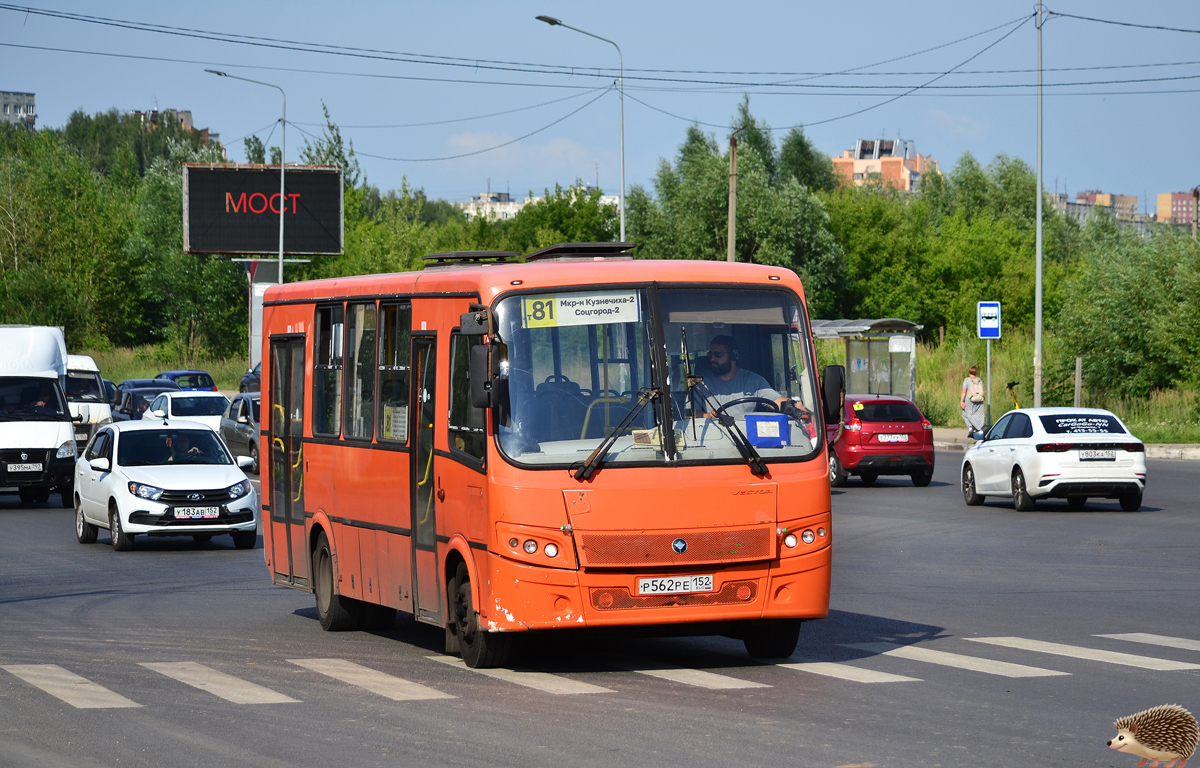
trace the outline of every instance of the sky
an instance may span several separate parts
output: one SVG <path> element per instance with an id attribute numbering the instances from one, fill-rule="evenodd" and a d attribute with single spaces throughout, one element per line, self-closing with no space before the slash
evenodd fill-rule
<path id="1" fill-rule="evenodd" d="M 39 127 L 62 127 L 73 111 L 190 109 L 196 125 L 218 132 L 232 162 L 245 161 L 244 136 L 254 133 L 270 145 L 279 145 L 280 94 L 271 88 L 206 74 L 206 67 L 275 84 L 287 92 L 287 161 L 297 162 L 307 134 L 320 135 L 324 106 L 352 144 L 369 182 L 387 191 L 406 183 L 431 197 L 464 202 L 482 191 L 510 191 L 515 198 L 581 180 L 615 195 L 620 185 L 621 102 L 616 88 L 617 48 L 606 42 L 534 19 L 545 14 L 619 44 L 625 67 L 624 133 L 626 185 L 650 188 L 661 160 L 673 158 L 691 120 L 724 143 L 739 101 L 749 93 L 752 114 L 778 130 L 801 124 L 817 149 L 835 157 L 861 139 L 905 137 L 948 170 L 968 151 L 985 164 L 1000 153 L 1037 163 L 1037 31 L 1030 1 L 974 3 L 934 0 L 840 3 L 604 2 L 304 2 L 32 2 L 0 3 L 0 89 L 36 93 Z M 1153 210 L 1155 193 L 1189 190 L 1200 182 L 1191 146 L 1188 128 L 1200 122 L 1200 34 L 1092 22 L 1069 16 L 1200 31 L 1200 3 L 1177 1 L 1055 0 L 1043 28 L 1044 106 L 1044 188 L 1074 194 L 1087 189 L 1137 196 Z M 29 9 L 102 18 L 98 23 L 30 13 Z M 129 24 L 189 31 L 174 35 L 128 28 Z"/>

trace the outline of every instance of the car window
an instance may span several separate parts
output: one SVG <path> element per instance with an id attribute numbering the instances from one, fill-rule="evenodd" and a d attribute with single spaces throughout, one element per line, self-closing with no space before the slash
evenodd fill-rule
<path id="1" fill-rule="evenodd" d="M 107 431 L 100 431 L 95 437 L 85 453 L 85 458 L 89 461 L 103 456 L 107 445 L 110 440 L 110 433 Z"/>
<path id="2" fill-rule="evenodd" d="M 171 415 L 167 404 L 165 398 L 160 396 L 154 400 L 149 410 L 163 410 L 167 415 Z"/>
<path id="3" fill-rule="evenodd" d="M 254 423 L 258 424 L 260 420 L 259 418 L 260 408 L 260 399 L 255 399 L 250 401 Z"/>
<path id="4" fill-rule="evenodd" d="M 853 404 L 854 415 L 864 422 L 916 422 L 921 420 L 921 415 L 917 408 L 910 403 L 890 402 L 876 402 L 866 401 Z"/>
<path id="5" fill-rule="evenodd" d="M 1015 413 L 1005 433 L 1005 439 L 1015 439 L 1028 438 L 1033 436 L 1032 424 L 1027 414 L 1021 413 Z"/>
<path id="6" fill-rule="evenodd" d="M 173 399 L 173 416 L 178 417 L 209 416 L 220 415 L 226 410 L 227 400 L 222 396 L 196 397 L 178 396 Z"/>
<path id="7" fill-rule="evenodd" d="M 989 431 L 985 439 L 988 440 L 995 440 L 1003 437 L 1008 426 L 1012 419 L 1012 414 L 1007 414 Z"/>
<path id="8" fill-rule="evenodd" d="M 1052 414 L 1039 417 L 1047 433 L 1052 434 L 1125 434 L 1126 431 L 1115 417 L 1107 414 Z"/>

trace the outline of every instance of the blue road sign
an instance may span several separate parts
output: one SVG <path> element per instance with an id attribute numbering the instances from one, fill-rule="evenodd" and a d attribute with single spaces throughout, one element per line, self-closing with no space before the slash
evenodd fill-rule
<path id="1" fill-rule="evenodd" d="M 980 339 L 1001 339 L 1001 307 L 1000 302 L 992 302 L 982 301 L 977 303 L 977 333 Z"/>

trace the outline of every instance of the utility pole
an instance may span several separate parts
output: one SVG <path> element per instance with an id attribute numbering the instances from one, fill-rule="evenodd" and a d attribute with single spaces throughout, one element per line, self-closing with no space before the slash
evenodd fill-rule
<path id="1" fill-rule="evenodd" d="M 727 261 L 731 263 L 736 263 L 735 245 L 736 239 L 736 186 L 737 180 L 736 163 L 737 141 L 736 136 L 740 129 L 730 136 L 730 162 L 728 216 L 728 228 Z"/>
<path id="2" fill-rule="evenodd" d="M 1042 347 L 1043 313 L 1043 286 L 1042 282 L 1043 264 L 1043 95 L 1042 29 L 1045 18 L 1044 4 L 1039 0 L 1037 7 L 1037 65 L 1038 69 L 1037 104 L 1036 239 L 1035 329 L 1034 374 L 1034 407 L 1040 407 L 1042 399 L 1043 372 Z"/>
<path id="3" fill-rule="evenodd" d="M 1197 240 L 1197 219 L 1200 214 L 1200 186 L 1196 186 L 1192 191 L 1193 199 L 1192 232 L 1193 240 Z"/>

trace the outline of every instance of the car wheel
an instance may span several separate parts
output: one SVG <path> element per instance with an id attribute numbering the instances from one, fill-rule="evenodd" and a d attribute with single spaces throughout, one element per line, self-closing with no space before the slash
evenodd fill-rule
<path id="1" fill-rule="evenodd" d="M 933 476 L 933 470 L 925 470 L 911 475 L 912 483 L 917 487 L 926 487 L 931 483 Z"/>
<path id="2" fill-rule="evenodd" d="M 1129 494 L 1121 496 L 1119 500 L 1122 510 L 1131 512 L 1139 510 L 1142 502 L 1143 494 L 1139 492 L 1135 494 Z"/>
<path id="3" fill-rule="evenodd" d="M 829 458 L 829 480 L 831 487 L 842 487 L 846 485 L 848 475 L 834 450 L 830 449 Z"/>
<path id="4" fill-rule="evenodd" d="M 109 529 L 112 548 L 116 551 L 130 551 L 133 547 L 133 536 L 124 531 L 121 521 L 120 515 L 115 506 L 110 506 L 109 517 Z"/>
<path id="5" fill-rule="evenodd" d="M 1036 505 L 1034 500 L 1028 493 L 1024 476 L 1021 470 L 1018 468 L 1014 470 L 1011 483 L 1014 508 L 1018 511 L 1029 511 L 1034 509 Z"/>
<path id="6" fill-rule="evenodd" d="M 60 496 L 61 506 L 64 507 L 69 508 L 74 506 L 74 492 L 73 487 L 65 489 L 60 492 Z"/>
<path id="7" fill-rule="evenodd" d="M 240 383 L 239 386 L 239 393 L 245 393 L 246 391 L 246 387 L 244 383 Z"/>
<path id="8" fill-rule="evenodd" d="M 453 584 L 453 593 L 452 616 L 458 631 L 460 653 L 467 666 L 473 668 L 491 668 L 504 665 L 510 656 L 512 649 L 512 636 L 506 633 L 486 632 L 480 627 L 478 614 L 473 607 L 473 598 L 469 572 L 465 563 L 459 562 Z"/>
<path id="9" fill-rule="evenodd" d="M 861 476 L 862 483 L 865 485 L 874 485 L 878 479 L 878 475 L 874 473 L 862 473 Z"/>
<path id="10" fill-rule="evenodd" d="M 1086 505 L 1087 497 L 1083 496 L 1067 496 L 1067 505 L 1070 510 L 1082 510 Z"/>
<path id="11" fill-rule="evenodd" d="M 19 490 L 19 495 L 20 501 L 24 504 L 30 504 L 34 503 L 34 489 L 26 487 L 21 487 Z"/>
<path id="12" fill-rule="evenodd" d="M 88 544 L 95 543 L 97 539 L 98 526 L 92 524 L 87 521 L 84 516 L 80 499 L 76 498 L 74 503 L 76 516 L 76 528 L 77 540 L 82 544 Z"/>
<path id="13" fill-rule="evenodd" d="M 798 641 L 801 625 L 798 619 L 748 627 L 743 639 L 747 652 L 752 658 L 765 659 L 790 657 L 794 652 Z"/>
<path id="14" fill-rule="evenodd" d="M 50 487 L 38 487 L 33 490 L 33 503 L 41 504 L 47 502 L 51 494 Z"/>
<path id="15" fill-rule="evenodd" d="M 245 531 L 235 531 L 230 533 L 236 549 L 253 549 L 257 543 L 257 532 L 252 530 Z"/>
<path id="16" fill-rule="evenodd" d="M 962 479 L 962 489 L 965 502 L 968 506 L 981 506 L 984 502 L 984 497 L 977 493 L 974 472 L 972 466 L 968 464 L 963 468 Z"/>
<path id="17" fill-rule="evenodd" d="M 333 571 L 331 550 L 326 536 L 323 531 L 319 535 L 313 555 L 313 566 L 312 570 L 318 618 L 321 626 L 325 631 L 342 631 L 357 629 L 361 605 L 359 601 L 337 594 Z"/>
<path id="18" fill-rule="evenodd" d="M 256 443 L 251 442 L 249 448 L 249 454 L 253 461 L 251 472 L 256 475 L 260 474 L 259 455 Z"/>

